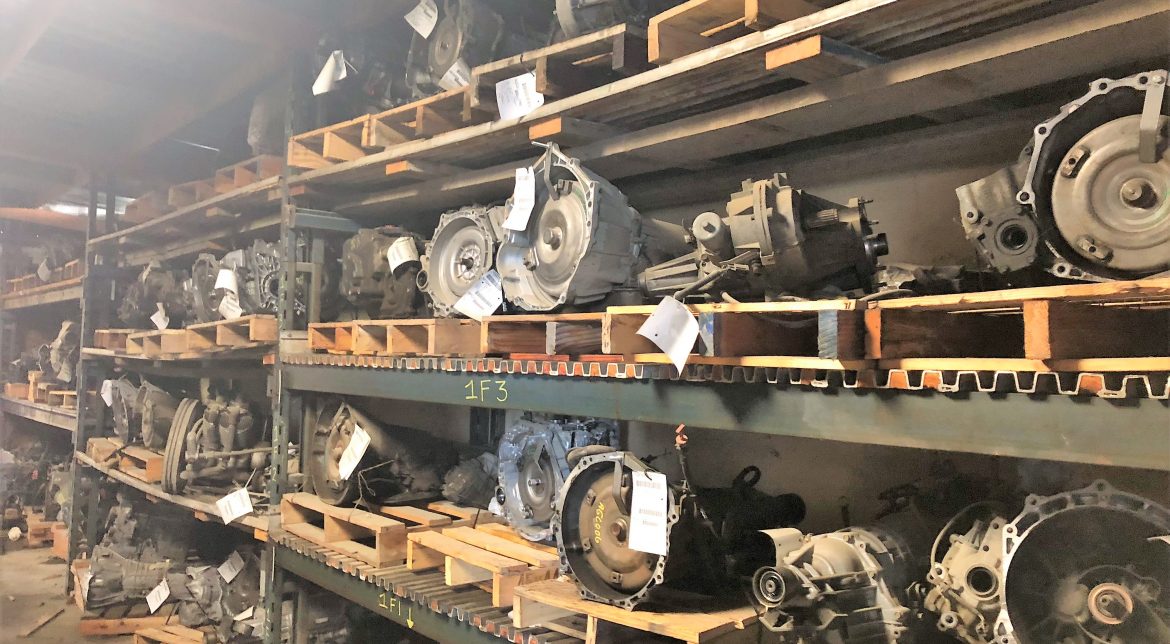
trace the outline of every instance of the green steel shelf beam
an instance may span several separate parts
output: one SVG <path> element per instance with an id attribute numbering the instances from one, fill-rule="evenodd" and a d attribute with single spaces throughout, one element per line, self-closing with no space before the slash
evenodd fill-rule
<path id="1" fill-rule="evenodd" d="M 1170 407 L 1165 402 L 1146 399 L 1112 400 L 1088 397 L 969 394 L 867 390 L 814 391 L 763 384 L 735 384 L 443 372 L 315 366 L 284 365 L 283 382 L 287 389 L 490 408 L 507 408 L 660 423 L 684 423 L 700 427 L 884 445 L 1170 470 Z"/>
<path id="2" fill-rule="evenodd" d="M 364 607 L 372 612 L 409 628 L 428 638 L 444 643 L 461 643 L 482 642 L 486 644 L 500 644 L 500 639 L 466 624 L 452 619 L 376 586 L 299 554 L 285 547 L 274 545 L 276 566 Z"/>

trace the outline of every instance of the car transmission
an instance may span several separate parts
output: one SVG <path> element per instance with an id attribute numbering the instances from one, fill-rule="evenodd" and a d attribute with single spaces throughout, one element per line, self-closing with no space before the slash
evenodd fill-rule
<path id="1" fill-rule="evenodd" d="M 617 447 L 618 431 L 617 425 L 610 421 L 552 419 L 537 415 L 531 415 L 514 423 L 501 439 L 498 448 L 498 468 L 499 488 L 496 499 L 507 522 L 527 539 L 538 542 L 552 537 L 550 525 L 554 511 L 554 502 L 563 483 L 571 468 L 567 460 L 568 450 L 593 445 L 600 445 L 613 448 Z"/>
<path id="2" fill-rule="evenodd" d="M 686 240 L 696 248 L 692 253 L 648 268 L 638 277 L 643 291 L 651 296 L 700 295 L 715 301 L 723 295 L 769 299 L 786 295 L 804 296 L 828 289 L 873 291 L 877 258 L 889 252 L 884 234 L 874 234 L 862 200 L 852 198 L 847 205 L 837 204 L 790 186 L 785 174 L 777 174 L 768 180 L 744 180 L 742 190 L 730 196 L 724 216 L 714 212 L 702 213 L 689 224 Z"/>
<path id="3" fill-rule="evenodd" d="M 179 271 L 164 270 L 158 262 L 152 262 L 146 267 L 135 281 L 129 284 L 118 309 L 118 317 L 130 328 L 156 328 L 151 318 L 161 310 L 166 316 L 169 328 L 181 328 L 191 316 L 184 285 L 187 280 L 187 275 Z"/>
<path id="4" fill-rule="evenodd" d="M 1089 93 L 1061 108 L 1060 113 L 1039 124 L 1018 162 L 985 178 L 957 189 L 964 232 L 986 263 L 1001 273 L 1017 273 L 1033 267 L 1060 278 L 1090 281 L 1137 279 L 1170 270 L 1170 147 L 1167 143 L 1169 122 L 1166 91 L 1167 70 L 1153 70 L 1117 80 L 1100 79 L 1091 83 Z"/>
<path id="5" fill-rule="evenodd" d="M 612 25 L 624 23 L 632 23 L 644 26 L 652 16 L 680 2 L 669 0 L 556 0 L 556 15 L 562 31 L 569 37 L 579 36 L 603 29 Z"/>
<path id="6" fill-rule="evenodd" d="M 65 384 L 69 384 L 73 382 L 76 366 L 80 353 L 80 326 L 74 321 L 67 320 L 62 322 L 58 334 L 53 341 L 38 348 L 38 360 L 39 366 L 45 380 L 52 380 Z"/>
<path id="7" fill-rule="evenodd" d="M 658 473 L 629 452 L 588 453 L 592 448 L 586 450 L 561 487 L 552 524 L 563 569 L 573 577 L 583 598 L 629 609 L 643 602 L 657 599 L 657 587 L 674 587 L 697 593 L 721 594 L 734 587 L 739 576 L 750 573 L 769 553 L 752 552 L 759 547 L 757 530 L 793 525 L 803 519 L 806 510 L 801 497 L 792 494 L 768 495 L 753 488 L 760 475 L 759 468 L 746 468 L 729 489 L 693 489 L 685 482 L 667 486 L 663 508 L 647 508 L 664 519 L 666 541 L 663 555 L 634 550 L 630 545 L 636 525 L 632 512 L 634 479 Z M 570 454 L 570 462 L 576 460 L 576 454 Z"/>
<path id="8" fill-rule="evenodd" d="M 418 275 L 418 285 L 430 299 L 435 317 L 451 317 L 456 315 L 455 304 L 493 268 L 497 245 L 502 234 L 501 227 L 506 211 L 503 207 L 469 206 L 442 215 L 430 241 L 426 242 L 424 255 L 421 259 L 422 268 Z"/>
<path id="9" fill-rule="evenodd" d="M 640 214 L 629 206 L 627 198 L 609 182 L 581 166 L 579 161 L 563 154 L 555 144 L 550 144 L 546 152 L 533 166 L 535 204 L 522 230 L 506 230 L 496 258 L 506 300 L 520 309 L 528 311 L 547 311 L 563 306 L 584 305 L 602 300 L 616 287 L 630 283 L 641 252 L 642 240 Z M 506 206 L 510 211 L 516 201 L 515 195 Z"/>
<path id="10" fill-rule="evenodd" d="M 415 317 L 423 308 L 422 296 L 417 284 L 423 243 L 422 238 L 395 226 L 384 226 L 374 229 L 362 229 L 344 243 L 341 260 L 341 289 L 348 302 L 372 318 L 389 319 Z"/>
<path id="11" fill-rule="evenodd" d="M 1170 543 L 1170 511 L 1142 497 L 1117 490 L 1102 480 L 1085 488 L 1045 497 L 1028 496 L 1022 512 L 1011 520 L 992 512 L 975 518 L 965 533 L 959 525 L 962 513 L 939 535 L 938 542 L 949 539 L 949 546 L 941 560 L 933 562 L 928 580 L 932 587 L 925 598 L 925 607 L 939 615 L 938 628 L 969 644 L 1037 644 L 1055 642 L 1066 644 L 1125 644 L 1170 642 Z"/>

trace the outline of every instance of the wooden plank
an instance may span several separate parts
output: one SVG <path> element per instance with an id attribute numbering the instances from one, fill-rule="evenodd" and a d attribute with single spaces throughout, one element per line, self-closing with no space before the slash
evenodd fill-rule
<path id="1" fill-rule="evenodd" d="M 453 521 L 449 516 L 410 506 L 383 505 L 378 507 L 379 512 L 388 516 L 408 521 L 422 526 L 433 527 L 448 525 Z"/>
<path id="2" fill-rule="evenodd" d="M 1111 307 L 1064 301 L 1038 300 L 1023 302 L 1024 340 L 1024 357 L 1041 360 L 1077 358 L 1110 358 L 1170 356 L 1170 309 L 1150 310 L 1117 306 Z"/>
<path id="3" fill-rule="evenodd" d="M 541 568 L 556 568 L 559 564 L 559 556 L 519 544 L 483 531 L 464 526 L 443 529 L 441 534 L 498 554 Z"/>
<path id="4" fill-rule="evenodd" d="M 818 12 L 821 8 L 803 0 L 690 0 L 650 18 L 648 34 L 649 62 L 661 64 L 734 38 L 750 30 L 761 30 Z"/>
<path id="5" fill-rule="evenodd" d="M 1117 302 L 1126 301 L 1143 302 L 1170 301 L 1170 278 L 1151 279 L 1038 287 L 894 299 L 878 302 L 875 307 L 885 309 L 905 309 L 928 308 L 952 310 L 987 309 L 993 306 L 1017 306 L 1028 300 L 1048 299 L 1072 302 Z"/>
<path id="6" fill-rule="evenodd" d="M 83 619 L 79 622 L 78 633 L 83 636 L 131 635 L 140 629 L 180 623 L 177 614 L 168 613 L 144 617 L 136 617 L 112 619 Z M 159 608 L 161 613 L 173 604 Z"/>
<path id="7" fill-rule="evenodd" d="M 26 627 L 19 632 L 19 637 L 25 639 L 47 624 L 59 615 L 64 612 L 65 606 L 60 606 L 55 609 L 51 609 L 35 620 L 34 623 Z"/>
<path id="8" fill-rule="evenodd" d="M 564 116 L 561 116 L 535 123 L 529 127 L 529 137 L 532 141 L 547 142 L 555 142 L 564 147 L 571 147 L 614 137 L 627 133 L 622 128 L 589 121 L 583 119 Z"/>
<path id="9" fill-rule="evenodd" d="M 415 532 L 407 536 L 408 541 L 472 565 L 477 566 L 493 573 L 520 573 L 528 570 L 528 565 L 523 562 L 487 551 L 436 532 Z"/>
<path id="10" fill-rule="evenodd" d="M 817 35 L 766 52 L 765 69 L 809 83 L 838 77 L 886 62 L 880 57 L 876 56 L 823 36 Z"/>
<path id="11" fill-rule="evenodd" d="M 891 309 L 871 309 L 865 312 L 866 338 L 866 357 L 874 359 L 903 358 L 1012 358 L 1023 356 L 1023 321 L 1020 315 L 996 315 L 980 313 L 958 313 L 947 311 Z"/>

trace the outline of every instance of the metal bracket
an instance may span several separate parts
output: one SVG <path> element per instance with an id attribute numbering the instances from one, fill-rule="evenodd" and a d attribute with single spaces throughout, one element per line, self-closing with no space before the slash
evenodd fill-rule
<path id="1" fill-rule="evenodd" d="M 1139 160 L 1144 163 L 1158 163 L 1157 147 L 1161 112 L 1164 99 L 1167 79 L 1165 73 L 1152 73 L 1149 79 L 1149 86 L 1146 92 L 1139 124 Z"/>

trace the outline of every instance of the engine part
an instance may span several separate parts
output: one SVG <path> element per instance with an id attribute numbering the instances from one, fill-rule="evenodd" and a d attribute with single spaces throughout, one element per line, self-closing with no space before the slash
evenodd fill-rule
<path id="1" fill-rule="evenodd" d="M 218 482 L 231 481 L 242 483 L 251 481 L 253 486 L 262 486 L 264 478 L 254 475 L 267 466 L 271 448 L 270 444 L 263 441 L 263 424 L 254 415 L 249 404 L 238 394 L 232 392 L 212 394 L 205 392 L 201 400 L 184 399 L 174 416 L 164 455 L 163 489 L 169 492 L 181 492 L 185 486 L 197 480 Z"/>
<path id="2" fill-rule="evenodd" d="M 582 167 L 579 161 L 563 154 L 555 144 L 549 144 L 547 151 L 532 167 L 535 180 L 535 205 L 524 230 L 507 230 L 495 258 L 506 300 L 521 309 L 531 311 L 548 311 L 561 306 L 583 305 L 601 300 L 617 287 L 630 283 L 642 249 L 641 218 L 621 192 L 606 180 Z M 513 202 L 511 198 L 505 208 L 510 209 Z"/>
<path id="3" fill-rule="evenodd" d="M 723 292 L 733 296 L 774 298 L 785 295 L 809 295 L 821 291 L 873 290 L 877 258 L 889 252 L 884 233 L 874 234 L 862 199 L 851 199 L 847 205 L 837 204 L 789 185 L 785 174 L 775 174 L 770 180 L 744 180 L 741 192 L 731 194 L 724 217 L 714 212 L 701 213 L 688 226 L 687 242 L 696 247 L 693 253 L 650 267 L 638 279 L 644 292 L 653 296 L 695 294 L 718 300 Z"/>
<path id="4" fill-rule="evenodd" d="M 458 462 L 458 454 L 454 446 L 438 439 L 428 433 L 406 427 L 382 425 L 343 400 L 333 399 L 322 405 L 313 434 L 309 459 L 309 473 L 317 496 L 331 505 L 345 505 L 360 497 L 392 500 L 425 493 L 438 493 L 442 486 L 442 475 Z M 369 436 L 369 443 L 362 458 L 349 477 L 342 479 L 340 469 L 341 457 L 359 427 Z"/>
<path id="5" fill-rule="evenodd" d="M 583 598 L 629 609 L 653 598 L 655 588 L 671 586 L 698 593 L 723 591 L 734 585 L 736 576 L 749 566 L 748 573 L 771 553 L 750 552 L 760 544 L 753 536 L 759 530 L 792 525 L 803 519 L 806 508 L 799 496 L 787 494 L 771 496 L 753 489 L 759 477 L 759 468 L 748 468 L 737 477 L 734 488 L 691 491 L 686 484 L 669 486 L 663 512 L 666 518 L 667 552 L 665 556 L 637 551 L 629 547 L 633 478 L 654 470 L 629 452 L 613 451 L 582 456 L 561 487 L 552 524 L 563 569 L 573 577 Z"/>
<path id="6" fill-rule="evenodd" d="M 58 334 L 53 341 L 39 348 L 39 365 L 44 378 L 67 384 L 72 383 L 80 350 L 79 325 L 75 322 L 67 320 L 62 322 Z"/>
<path id="7" fill-rule="evenodd" d="M 617 447 L 618 433 L 617 425 L 611 421 L 588 419 L 578 420 L 554 419 L 532 414 L 515 422 L 501 439 L 498 448 L 498 466 L 499 488 L 497 499 L 505 520 L 525 538 L 534 541 L 542 541 L 552 537 L 551 522 L 557 495 L 571 469 L 567 459 L 568 452 L 575 448 L 593 445 Z"/>
<path id="8" fill-rule="evenodd" d="M 350 303 L 373 318 L 389 319 L 415 317 L 423 307 L 422 296 L 417 284 L 420 265 L 419 259 L 424 243 L 421 237 L 394 226 L 385 226 L 374 229 L 362 229 L 344 243 L 341 259 L 341 291 Z"/>
<path id="9" fill-rule="evenodd" d="M 112 507 L 106 519 L 103 537 L 93 550 L 91 568 L 92 577 L 86 597 L 86 608 L 93 608 L 121 602 L 129 599 L 145 597 L 173 567 L 183 565 L 187 555 L 190 531 L 184 528 L 185 518 L 175 512 L 146 511 L 131 501 L 127 495 L 119 492 L 117 505 Z"/>
<path id="10" fill-rule="evenodd" d="M 1086 94 L 1062 107 L 1059 114 L 1035 126 L 1032 140 L 1017 163 L 957 189 L 964 232 L 986 262 L 998 272 L 1013 273 L 1034 267 L 1060 278 L 1090 281 L 1140 278 L 1170 270 L 1170 132 L 1166 70 L 1153 70 L 1124 78 L 1095 80 Z"/>
<path id="11" fill-rule="evenodd" d="M 669 0 L 556 0 L 556 15 L 561 29 L 567 37 L 574 37 L 593 32 L 615 24 L 632 23 L 644 26 L 652 16 L 677 3 Z"/>
<path id="12" fill-rule="evenodd" d="M 139 389 L 126 375 L 111 382 L 111 403 L 114 431 L 116 436 L 122 440 L 124 444 L 130 444 L 138 438 L 141 430 L 141 408 L 137 400 Z"/>
<path id="13" fill-rule="evenodd" d="M 142 271 L 137 280 L 129 285 L 118 309 L 119 318 L 130 328 L 154 328 L 155 324 L 151 319 L 159 310 L 160 305 L 169 321 L 168 328 L 181 328 L 185 322 L 191 318 L 187 294 L 184 288 L 187 277 L 183 272 L 164 270 L 158 262 L 152 262 Z"/>
<path id="14" fill-rule="evenodd" d="M 422 268 L 418 275 L 418 286 L 429 296 L 435 317 L 450 317 L 457 315 L 454 306 L 463 295 L 493 268 L 497 244 L 502 232 L 502 224 L 506 211 L 503 207 L 490 207 L 473 206 L 442 214 L 431 240 L 426 243 L 424 255 L 421 259 Z"/>
<path id="15" fill-rule="evenodd" d="M 201 322 L 210 322 L 224 319 L 220 307 L 227 292 L 224 288 L 214 288 L 223 269 L 233 272 L 232 281 L 238 284 L 240 277 L 239 273 L 244 264 L 244 251 L 235 249 L 217 260 L 214 255 L 207 253 L 199 254 L 192 268 L 190 285 L 191 307 L 196 318 Z"/>
<path id="16" fill-rule="evenodd" d="M 496 491 L 498 462 L 496 454 L 484 453 L 475 458 L 465 459 L 445 474 L 442 490 L 443 498 L 462 505 L 486 509 L 491 501 Z"/>
<path id="17" fill-rule="evenodd" d="M 1059 641 L 1063 644 L 1170 642 L 1170 549 L 1164 539 L 1170 532 L 1170 511 L 1142 497 L 1117 490 L 1102 480 L 1082 489 L 1044 497 L 1029 495 L 1020 514 L 1010 521 L 996 514 L 976 518 L 965 533 L 958 526 L 961 519 L 972 519 L 961 513 L 940 533 L 938 541 L 949 539 L 949 547 L 941 561 L 933 561 L 928 578 L 931 587 L 924 606 L 939 615 L 938 628 L 969 644 L 1036 644 Z"/>
<path id="18" fill-rule="evenodd" d="M 884 642 L 892 644 L 903 640 L 911 611 L 906 606 L 905 590 L 909 586 L 911 569 L 908 548 L 898 537 L 879 528 L 854 527 L 826 534 L 806 534 L 791 528 L 767 530 L 760 533 L 774 546 L 775 563 L 758 569 L 753 576 L 752 589 L 755 599 L 766 610 L 761 620 L 768 629 L 782 634 L 781 642 Z"/>
<path id="19" fill-rule="evenodd" d="M 164 390 L 144 381 L 136 394 L 135 403 L 141 423 L 139 432 L 144 445 L 153 449 L 160 449 L 166 445 L 169 432 L 180 400 Z"/>

